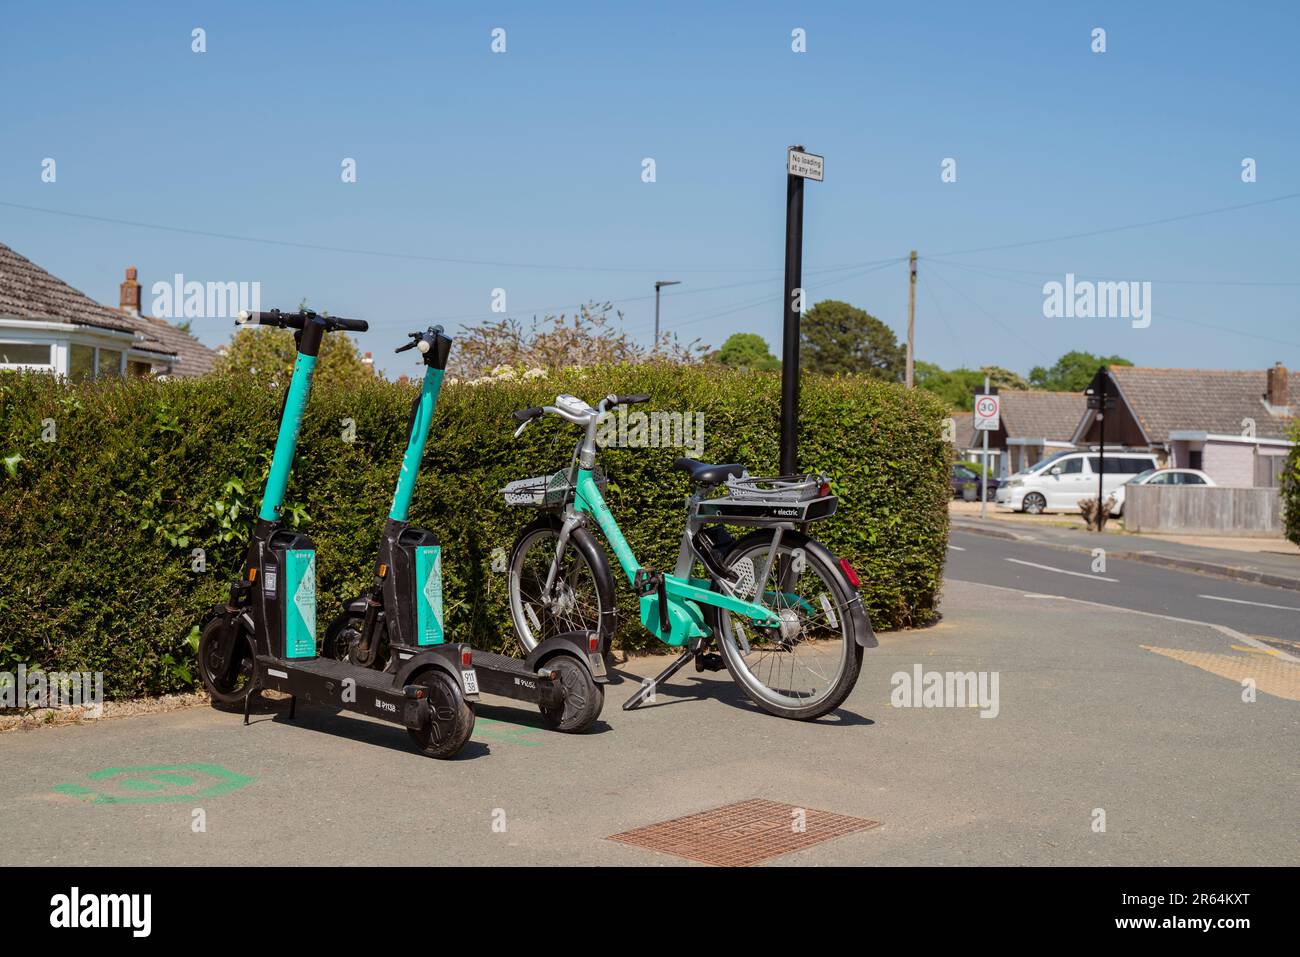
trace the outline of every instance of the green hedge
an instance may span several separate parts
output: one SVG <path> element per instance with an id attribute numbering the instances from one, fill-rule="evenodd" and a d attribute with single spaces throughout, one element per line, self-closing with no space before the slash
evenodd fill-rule
<path id="1" fill-rule="evenodd" d="M 22 662 L 55 670 L 102 670 L 110 697 L 177 691 L 194 685 L 191 629 L 215 602 L 223 600 L 239 563 L 269 465 L 282 393 L 250 378 L 211 376 L 191 381 L 113 381 L 73 386 L 42 375 L 0 374 L 0 671 Z M 716 367 L 628 366 L 477 385 L 450 384 L 443 390 L 411 514 L 412 522 L 439 532 L 445 544 L 445 600 L 452 633 L 495 651 L 513 647 L 502 575 L 491 570 L 494 549 L 508 549 L 530 511 L 506 506 L 497 491 L 509 480 L 552 471 L 567 462 L 577 437 L 575 428 L 549 417 L 513 441 L 509 413 L 567 391 L 593 399 L 608 392 L 648 392 L 655 401 L 638 409 L 692 410 L 704 413 L 706 459 L 745 462 L 755 473 L 776 471 L 780 379 L 774 374 L 728 372 Z M 934 619 L 946 544 L 949 450 L 941 437 L 945 408 L 928 394 L 864 379 L 808 377 L 803 388 L 801 462 L 832 474 L 842 508 L 816 531 L 832 549 L 854 562 L 876 628 L 925 623 Z M 322 388 L 313 396 L 287 498 L 286 514 L 317 542 L 321 628 L 341 601 L 364 588 L 399 466 L 414 386 L 379 381 L 359 389 Z M 677 448 L 610 448 L 600 462 L 612 480 L 608 497 L 636 553 L 646 565 L 671 566 L 678 544 L 688 479 L 670 466 Z M 622 590 L 626 612 L 618 641 L 627 648 L 646 647 L 627 588 Z M 192 571 L 191 550 L 206 551 L 206 573 Z M 355 421 L 355 441 L 343 441 L 344 419 Z"/>
<path id="2" fill-rule="evenodd" d="M 1293 426 L 1290 439 L 1295 443 L 1290 451 L 1282 478 L 1282 492 L 1284 508 L 1286 535 L 1295 544 L 1300 545 L 1300 421 Z"/>

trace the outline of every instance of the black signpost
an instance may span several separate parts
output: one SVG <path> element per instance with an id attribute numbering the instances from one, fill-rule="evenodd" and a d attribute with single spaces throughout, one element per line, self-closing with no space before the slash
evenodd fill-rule
<path id="1" fill-rule="evenodd" d="M 780 473 L 787 475 L 797 472 L 797 431 L 799 392 L 799 362 L 802 285 L 802 245 L 804 180 L 809 178 L 821 181 L 823 177 L 824 157 L 807 153 L 802 146 L 791 146 L 787 154 L 787 209 L 784 277 L 785 285 L 782 355 L 782 395 L 780 437 Z"/>

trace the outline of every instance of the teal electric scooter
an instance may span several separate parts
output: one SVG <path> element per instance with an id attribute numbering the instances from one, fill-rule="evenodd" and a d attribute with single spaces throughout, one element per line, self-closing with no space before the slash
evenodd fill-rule
<path id="1" fill-rule="evenodd" d="M 391 674 L 405 674 L 411 663 L 446 641 L 442 602 L 442 551 L 438 535 L 409 525 L 407 518 L 452 343 L 439 326 L 410 334 L 412 341 L 396 352 L 419 349 L 425 365 L 422 387 L 413 404 L 403 462 L 388 517 L 384 525 L 370 591 L 348 602 L 326 631 L 322 654 L 338 661 Z M 578 733 L 588 730 L 600 716 L 604 698 L 602 685 L 608 681 L 600 639 L 596 632 L 580 631 L 555 635 L 535 645 L 523 660 L 479 650 L 473 651 L 465 689 L 536 703 L 548 725 L 559 731 Z"/>
<path id="2" fill-rule="evenodd" d="M 240 315 L 240 325 L 260 324 L 295 330 L 298 352 L 281 419 L 273 459 L 258 518 L 238 579 L 232 586 L 228 603 L 216 607 L 203 629 L 198 654 L 202 681 L 217 706 L 243 707 L 246 725 L 253 693 L 267 688 L 291 695 L 289 718 L 293 717 L 297 700 L 372 716 L 406 727 L 419 750 L 429 757 L 451 758 L 472 735 L 478 684 L 470 645 L 443 642 L 421 645 L 389 672 L 317 655 L 315 632 L 316 606 L 315 547 L 310 537 L 283 527 L 281 509 L 322 340 L 329 331 L 366 331 L 365 321 L 322 316 L 312 312 L 286 313 L 275 311 Z"/>

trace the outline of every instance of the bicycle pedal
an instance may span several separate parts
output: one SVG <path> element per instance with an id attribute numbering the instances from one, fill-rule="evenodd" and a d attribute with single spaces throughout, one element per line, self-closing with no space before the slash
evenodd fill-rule
<path id="1" fill-rule="evenodd" d="M 633 582 L 633 590 L 642 597 L 656 593 L 659 589 L 663 576 L 663 572 L 650 568 L 641 568 L 636 571 Z"/>
<path id="2" fill-rule="evenodd" d="M 726 666 L 723 657 L 717 653 L 710 652 L 695 655 L 695 665 L 697 672 L 709 671 L 714 672 L 725 670 Z"/>

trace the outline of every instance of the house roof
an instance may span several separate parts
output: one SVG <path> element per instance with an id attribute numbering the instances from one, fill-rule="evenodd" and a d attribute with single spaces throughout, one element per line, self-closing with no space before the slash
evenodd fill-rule
<path id="1" fill-rule="evenodd" d="M 1002 426 L 1009 439 L 1031 439 L 1070 442 L 1086 410 L 1086 398 L 1083 393 L 1002 390 L 1000 394 Z"/>
<path id="2" fill-rule="evenodd" d="M 1187 430 L 1236 436 L 1243 433 L 1243 419 L 1255 421 L 1255 434 L 1261 438 L 1285 438 L 1293 416 L 1300 412 L 1300 373 L 1290 372 L 1287 383 L 1290 403 L 1288 414 L 1275 414 L 1266 403 L 1267 372 L 1263 370 L 1162 369 L 1138 367 L 1112 366 L 1108 372 L 1150 443 L 1167 443 L 1171 431 Z"/>
<path id="3" fill-rule="evenodd" d="M 0 242 L 0 315 L 44 321 L 54 321 L 121 331 L 137 331 L 129 317 L 97 302 L 49 273 L 9 247 Z"/>
<path id="4" fill-rule="evenodd" d="M 162 319 L 144 314 L 129 317 L 138 324 L 143 324 L 147 330 L 146 334 L 160 341 L 169 353 L 176 355 L 179 359 L 179 363 L 171 372 L 187 377 L 202 375 L 212 371 L 218 355 L 216 351 L 202 344 L 190 334 Z"/>
<path id="5" fill-rule="evenodd" d="M 0 316 L 55 322 L 135 333 L 133 348 L 157 355 L 160 363 L 175 362 L 172 373 L 185 376 L 200 375 L 211 370 L 217 354 L 180 329 L 161 319 L 149 316 L 129 314 L 101 304 L 49 273 L 9 247 L 0 242 Z"/>

